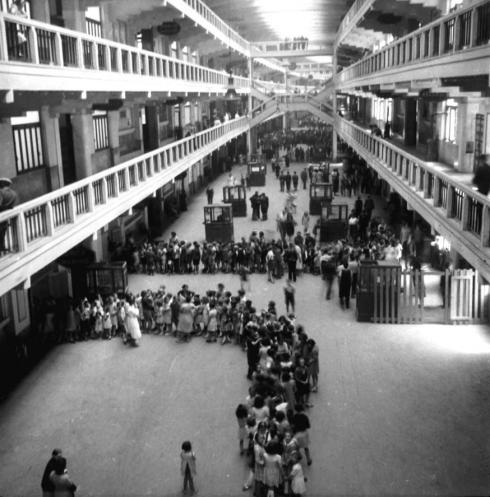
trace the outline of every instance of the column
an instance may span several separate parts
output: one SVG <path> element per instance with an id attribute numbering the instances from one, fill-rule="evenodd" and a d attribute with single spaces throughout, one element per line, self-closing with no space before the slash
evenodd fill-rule
<path id="1" fill-rule="evenodd" d="M 416 146 L 417 128 L 417 100 L 414 98 L 406 98 L 405 120 L 404 125 L 405 130 L 404 135 L 404 144 L 408 146 Z"/>
<path id="2" fill-rule="evenodd" d="M 65 22 L 65 26 L 66 28 L 82 32 L 85 32 L 85 10 L 84 5 L 81 4 L 80 0 L 64 0 L 63 5 L 63 18 Z"/>
<path id="3" fill-rule="evenodd" d="M 108 39 L 114 39 L 113 26 L 112 19 L 117 19 L 117 15 L 113 15 L 113 9 L 111 4 L 100 2 L 100 17 L 102 32 L 102 37 Z"/>
<path id="4" fill-rule="evenodd" d="M 475 118 L 476 113 L 485 113 L 480 111 L 480 103 L 478 99 L 472 99 L 467 98 L 458 100 L 456 139 L 456 144 L 458 144 L 457 161 L 458 164 L 457 169 L 462 172 L 469 173 L 473 173 L 474 161 Z"/>
<path id="5" fill-rule="evenodd" d="M 59 188 L 64 185 L 64 181 L 62 163 L 62 157 L 59 128 L 59 115 L 50 113 L 49 106 L 42 106 L 40 112 L 41 137 L 43 146 L 45 164 L 49 170 L 47 171 L 49 186 L 51 190 Z"/>
<path id="6" fill-rule="evenodd" d="M 12 127 L 8 118 L 0 119 L 0 142 L 2 145 L 2 175 L 8 178 L 13 178 L 17 175 L 16 166 L 13 135 Z"/>
<path id="7" fill-rule="evenodd" d="M 104 232 L 104 229 L 100 229 L 90 237 L 83 241 L 83 245 L 93 251 L 95 255 L 95 262 L 99 262 L 107 260 L 108 250 L 108 240 L 107 232 Z"/>
<path id="8" fill-rule="evenodd" d="M 119 110 L 107 111 L 108 125 L 108 134 L 109 144 L 111 155 L 111 164 L 112 166 L 120 163 L 120 153 L 119 130 Z"/>
<path id="9" fill-rule="evenodd" d="M 159 148 L 159 121 L 158 108 L 154 103 L 149 103 L 145 108 L 146 118 L 146 122 L 148 141 L 148 151 L 153 150 Z"/>
<path id="10" fill-rule="evenodd" d="M 50 23 L 50 13 L 49 0 L 38 0 L 30 3 L 31 13 L 31 18 L 44 23 Z"/>
<path id="11" fill-rule="evenodd" d="M 250 88 L 252 88 L 253 84 L 254 75 L 253 74 L 253 58 L 249 58 L 248 60 L 248 64 L 249 80 Z M 252 92 L 251 91 L 248 95 L 248 105 L 247 114 L 249 114 L 251 118 L 252 116 L 253 102 Z M 248 138 L 248 133 L 247 136 Z"/>
<path id="12" fill-rule="evenodd" d="M 75 162 L 76 179 L 78 180 L 91 175 L 95 172 L 93 166 L 92 158 L 95 151 L 94 146 L 94 139 L 92 115 L 89 109 L 83 109 L 71 115 L 71 120 L 73 131 L 74 154 Z"/>

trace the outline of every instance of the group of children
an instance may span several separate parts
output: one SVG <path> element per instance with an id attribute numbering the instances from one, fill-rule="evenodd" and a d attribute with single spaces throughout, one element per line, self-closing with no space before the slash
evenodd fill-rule
<path id="1" fill-rule="evenodd" d="M 238 424 L 239 454 L 245 456 L 249 472 L 242 489 L 246 491 L 253 489 L 254 497 L 272 497 L 282 495 L 290 497 L 299 497 L 306 492 L 305 468 L 313 463 L 309 449 L 309 437 L 310 421 L 304 410 L 312 406 L 309 401 L 310 393 L 318 390 L 319 350 L 314 340 L 308 337 L 302 326 L 296 324 L 294 314 L 279 316 L 274 301 L 269 302 L 267 308 L 259 312 L 240 290 L 234 295 L 220 284 L 217 290 L 206 292 L 208 313 L 220 308 L 219 315 L 229 311 L 235 318 L 230 337 L 246 351 L 248 366 L 247 376 L 252 382 L 245 402 L 238 405 L 235 411 Z M 182 446 L 181 461 L 184 494 L 188 488 L 192 495 L 195 491 L 193 477 L 196 473 L 196 456 L 187 440 Z M 173 298 L 178 302 L 190 303 L 188 298 L 197 296 L 185 284 Z M 194 327 L 194 334 L 214 334 L 214 325 L 209 329 L 210 321 L 198 321 Z M 181 331 L 179 321 L 173 327 L 178 335 Z M 220 326 L 217 333 L 227 337 L 225 329 Z"/>
<path id="2" fill-rule="evenodd" d="M 278 316 L 272 301 L 268 309 L 259 316 L 255 312 L 244 327 L 248 365 L 248 377 L 252 382 L 245 402 L 238 405 L 235 412 L 238 424 L 239 451 L 246 456 L 249 473 L 243 487 L 244 492 L 252 488 L 256 497 L 271 497 L 278 495 L 296 497 L 304 494 L 306 490 L 303 462 L 309 467 L 312 463 L 309 448 L 309 438 L 310 420 L 303 410 L 312 406 L 309 401 L 310 393 L 318 390 L 319 350 L 314 340 L 308 337 L 302 326 L 296 325 L 294 315 Z"/>

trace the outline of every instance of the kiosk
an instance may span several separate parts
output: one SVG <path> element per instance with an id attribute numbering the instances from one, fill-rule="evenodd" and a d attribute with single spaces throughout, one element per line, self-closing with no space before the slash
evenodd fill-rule
<path id="1" fill-rule="evenodd" d="M 323 202 L 321 206 L 320 229 L 320 242 L 328 242 L 343 239 L 347 236 L 348 230 L 348 222 L 349 208 L 348 204 L 333 204 L 330 202 Z"/>
<path id="2" fill-rule="evenodd" d="M 223 203 L 219 204 L 212 204 L 204 206 L 204 213 L 205 235 L 207 242 L 226 242 L 233 241 L 234 235 L 232 205 Z"/>
<path id="3" fill-rule="evenodd" d="M 246 194 L 246 190 L 244 186 L 240 185 L 233 186 L 227 186 L 223 187 L 223 203 L 231 204 L 233 217 L 244 217 L 247 215 Z"/>
<path id="4" fill-rule="evenodd" d="M 261 162 L 248 162 L 248 171 L 249 185 L 250 187 L 265 186 L 266 168 L 266 164 Z"/>
<path id="5" fill-rule="evenodd" d="M 310 194 L 309 213 L 313 215 L 321 215 L 322 207 L 322 203 L 331 203 L 333 196 L 333 191 L 332 184 L 328 183 L 310 183 Z"/>

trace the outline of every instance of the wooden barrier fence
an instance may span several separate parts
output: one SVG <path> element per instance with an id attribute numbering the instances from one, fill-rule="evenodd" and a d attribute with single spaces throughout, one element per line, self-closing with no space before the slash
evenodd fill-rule
<path id="1" fill-rule="evenodd" d="M 399 268 L 374 268 L 373 307 L 373 313 L 372 322 L 379 323 L 415 324 L 425 322 L 424 301 L 426 294 L 426 289 L 424 278 L 430 275 L 444 276 L 441 289 L 444 293 L 443 302 L 442 322 L 448 324 L 466 324 L 489 323 L 490 315 L 489 311 L 490 285 L 481 280 L 476 270 L 447 270 L 444 274 L 419 271 L 403 271 Z"/>

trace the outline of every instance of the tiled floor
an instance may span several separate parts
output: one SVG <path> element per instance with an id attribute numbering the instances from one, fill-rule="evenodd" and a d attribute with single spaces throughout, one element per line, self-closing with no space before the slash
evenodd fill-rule
<path id="1" fill-rule="evenodd" d="M 79 496 L 157 496 L 176 495 L 180 489 L 179 446 L 187 438 L 193 442 L 199 460 L 197 481 L 201 496 L 239 496 L 246 468 L 238 453 L 234 408 L 246 396 L 245 356 L 237 347 L 205 343 L 202 339 L 195 339 L 189 344 L 178 344 L 168 337 L 145 336 L 139 349 L 126 349 L 120 341 L 83 343 L 59 346 L 34 370 L 0 408 L 0 496 L 39 496 L 41 472 L 52 448 L 60 445 L 69 459 L 70 474 L 80 486 Z M 320 346 L 320 392 L 313 397 L 314 407 L 310 410 L 313 465 L 307 469 L 309 496 L 352 496 L 489 495 L 490 418 L 489 373 L 490 341 L 487 328 L 478 326 L 406 325 L 375 325 L 355 322 L 354 310 L 342 311 L 335 300 L 325 301 L 321 278 L 304 275 L 297 282 L 297 318 Z M 134 291 L 164 285 L 174 292 L 185 282 L 201 292 L 222 282 L 233 292 L 240 286 L 236 275 L 152 276 L 132 275 L 129 284 Z M 271 198 L 270 221 L 252 223 L 250 218 L 235 220 L 235 236 L 248 236 L 251 229 L 275 231 L 275 214 L 285 201 L 276 181 L 269 175 L 266 188 Z M 202 209 L 204 194 L 190 202 L 189 211 L 169 229 L 190 241 L 204 238 Z M 283 312 L 282 282 L 268 283 L 264 275 L 252 275 L 251 296 L 259 308 L 272 299 Z M 308 203 L 302 192 L 298 201 L 300 214 Z M 216 200 L 224 178 L 220 178 L 214 185 Z"/>

